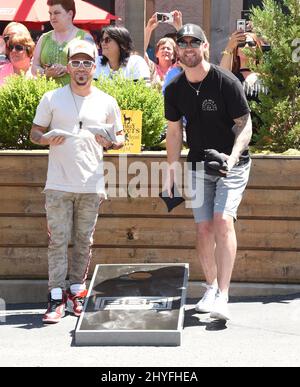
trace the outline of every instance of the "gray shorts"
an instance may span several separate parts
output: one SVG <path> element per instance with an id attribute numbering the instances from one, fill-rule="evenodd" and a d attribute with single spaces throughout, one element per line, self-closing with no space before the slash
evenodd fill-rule
<path id="1" fill-rule="evenodd" d="M 232 216 L 236 221 L 237 217 L 237 210 L 248 182 L 251 165 L 251 160 L 245 164 L 233 167 L 225 179 L 215 176 L 208 175 L 204 172 L 203 163 L 199 163 L 200 167 L 195 171 L 189 171 L 190 176 L 189 181 L 190 194 L 195 200 L 195 195 L 197 196 L 197 200 L 191 201 L 195 222 L 198 223 L 205 221 L 212 220 L 215 213 L 220 213 Z M 194 194 L 192 193 L 191 189 L 194 190 Z"/>

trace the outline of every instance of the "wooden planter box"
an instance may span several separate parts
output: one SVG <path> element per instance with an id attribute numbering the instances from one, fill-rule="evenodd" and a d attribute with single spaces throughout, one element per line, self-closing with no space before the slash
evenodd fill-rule
<path id="1" fill-rule="evenodd" d="M 239 219 L 236 225 L 238 237 L 238 255 L 233 277 L 235 281 L 290 283 L 300 283 L 300 157 L 266 156 L 254 156 L 250 181 L 239 212 Z M 203 280 L 203 275 L 194 249 L 195 237 L 195 229 L 191 211 L 181 206 L 169 215 L 160 198 L 119 198 L 107 200 L 101 209 L 94 240 L 94 252 L 90 275 L 97 263 L 190 263 L 190 280 Z M 43 189 L 45 183 L 48 151 L 8 152 L 1 151 L 0 159 L 0 279 L 47 279 L 47 233 Z M 142 160 L 150 171 L 151 162 L 167 161 L 164 151 L 150 154 L 132 155 L 128 156 L 128 165 Z M 118 166 L 118 157 L 111 155 L 105 158 Z"/>

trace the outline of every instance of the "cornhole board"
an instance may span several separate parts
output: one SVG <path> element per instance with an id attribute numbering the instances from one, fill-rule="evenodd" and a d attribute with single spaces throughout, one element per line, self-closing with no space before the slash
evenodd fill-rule
<path id="1" fill-rule="evenodd" d="M 120 265 L 97 265 L 93 274 L 83 312 L 78 322 L 75 332 L 75 345 L 105 345 L 114 346 L 133 345 L 143 346 L 147 345 L 156 346 L 180 346 L 184 319 L 184 309 L 188 280 L 188 264 L 126 264 Z"/>

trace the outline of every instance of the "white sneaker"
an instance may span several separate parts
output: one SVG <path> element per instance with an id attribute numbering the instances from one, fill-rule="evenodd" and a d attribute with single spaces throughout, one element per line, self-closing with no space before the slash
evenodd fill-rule
<path id="1" fill-rule="evenodd" d="M 198 312 L 206 313 L 210 313 L 213 308 L 215 300 L 216 295 L 218 290 L 218 288 L 212 285 L 206 285 L 207 290 L 201 300 L 196 304 L 195 309 Z"/>
<path id="2" fill-rule="evenodd" d="M 210 314 L 210 318 L 228 321 L 228 320 L 232 319 L 231 318 L 228 306 L 228 297 L 218 291 L 217 296 L 216 294 L 215 302 Z"/>

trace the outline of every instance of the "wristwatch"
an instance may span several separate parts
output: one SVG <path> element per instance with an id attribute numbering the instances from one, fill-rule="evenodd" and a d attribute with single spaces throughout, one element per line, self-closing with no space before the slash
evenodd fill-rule
<path id="1" fill-rule="evenodd" d="M 113 149 L 114 149 L 114 147 L 115 143 L 113 141 L 110 146 L 105 148 L 106 151 Z"/>

